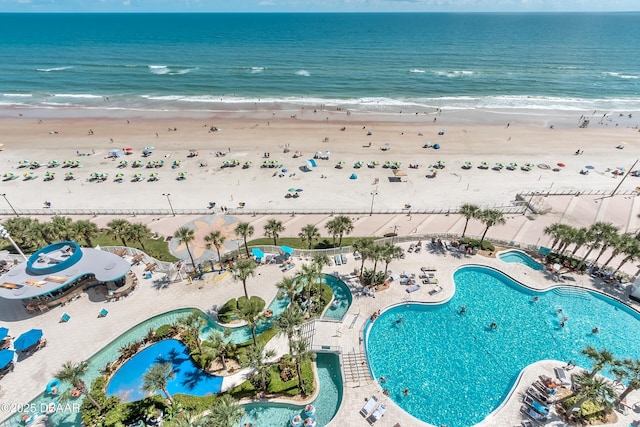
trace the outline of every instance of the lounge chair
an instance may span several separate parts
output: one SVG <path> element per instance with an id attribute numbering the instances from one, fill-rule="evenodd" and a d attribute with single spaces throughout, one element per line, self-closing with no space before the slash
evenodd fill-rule
<path id="1" fill-rule="evenodd" d="M 523 401 L 523 402 L 531 407 L 538 412 L 543 415 L 548 415 L 549 413 L 549 407 L 546 405 L 533 398 L 529 395 L 525 395 Z"/>
<path id="2" fill-rule="evenodd" d="M 534 427 L 534 424 L 529 420 L 524 420 L 521 422 L 521 426 L 524 427 Z"/>
<path id="3" fill-rule="evenodd" d="M 535 387 L 532 386 L 527 389 L 526 394 L 530 395 L 531 397 L 540 402 L 547 405 L 554 402 L 556 397 L 541 393 L 540 391 L 535 388 Z"/>
<path id="4" fill-rule="evenodd" d="M 526 405 L 524 405 L 520 408 L 520 412 L 527 417 L 532 421 L 539 425 L 544 425 L 545 422 L 547 418 L 547 416 L 543 416 L 543 415 L 537 412 L 532 408 Z"/>
<path id="5" fill-rule="evenodd" d="M 378 404 L 378 401 L 375 395 L 369 398 L 363 407 L 360 411 L 361 415 L 366 418 L 370 416 Z"/>
<path id="6" fill-rule="evenodd" d="M 407 293 L 411 293 L 416 291 L 420 289 L 421 287 L 420 285 L 416 284 L 409 286 L 405 289 Z"/>
<path id="7" fill-rule="evenodd" d="M 430 291 L 429 290 L 429 295 L 434 295 L 442 291 L 444 289 L 440 286 L 435 286 L 437 287 Z"/>
<path id="8" fill-rule="evenodd" d="M 67 322 L 70 320 L 70 316 L 66 313 L 63 313 L 61 316 L 61 321 L 63 322 Z"/>
<path id="9" fill-rule="evenodd" d="M 565 370 L 559 367 L 557 367 L 553 369 L 556 375 L 556 376 L 563 386 L 569 387 L 571 386 L 571 382 L 568 378 L 566 374 Z"/>
<path id="10" fill-rule="evenodd" d="M 347 258 L 346 254 L 341 254 L 341 258 L 342 264 L 347 264 Z"/>
<path id="11" fill-rule="evenodd" d="M 102 308 L 99 313 L 99 317 L 106 317 L 108 315 L 108 311 L 104 308 Z"/>
<path id="12" fill-rule="evenodd" d="M 368 423 L 372 425 L 382 417 L 386 411 L 386 406 L 382 404 L 377 407 L 377 408 L 367 419 Z"/>

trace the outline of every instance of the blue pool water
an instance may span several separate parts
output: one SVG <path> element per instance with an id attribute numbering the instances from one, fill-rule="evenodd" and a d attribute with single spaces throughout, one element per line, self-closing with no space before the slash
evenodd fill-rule
<path id="1" fill-rule="evenodd" d="M 141 390 L 143 382 L 142 377 L 149 367 L 158 363 L 171 363 L 176 377 L 168 382 L 167 389 L 171 395 L 180 393 L 199 396 L 203 396 L 220 392 L 223 378 L 218 376 L 209 375 L 196 366 L 189 354 L 188 348 L 178 340 L 171 339 L 161 341 L 150 346 L 137 354 L 119 368 L 107 385 L 107 396 L 118 396 L 123 402 L 130 402 L 140 400 L 147 394 Z"/>
<path id="2" fill-rule="evenodd" d="M 333 290 L 334 296 L 334 303 L 324 313 L 323 318 L 326 318 L 338 320 L 342 320 L 351 305 L 353 297 L 350 290 L 346 284 L 334 276 L 330 275 L 325 275 L 324 282 Z"/>
<path id="3" fill-rule="evenodd" d="M 316 360 L 318 372 L 320 393 L 312 403 L 316 408 L 317 427 L 323 427 L 331 421 L 337 412 L 342 402 L 343 387 L 339 357 L 335 354 L 329 353 L 319 353 Z M 303 410 L 304 406 L 274 403 L 251 403 L 244 406 L 246 414 L 238 425 L 240 427 L 249 422 L 253 427 L 288 427 L 291 416 L 298 413 L 305 419 Z"/>
<path id="4" fill-rule="evenodd" d="M 509 263 L 518 263 L 523 264 L 534 270 L 538 270 L 539 271 L 544 269 L 543 265 L 524 252 L 517 250 L 508 250 L 498 254 L 499 259 L 504 262 Z"/>
<path id="5" fill-rule="evenodd" d="M 385 387 L 390 391 L 390 398 L 411 415 L 434 425 L 444 424 L 453 427 L 471 426 L 480 422 L 503 402 L 522 369 L 533 362 L 546 359 L 565 361 L 572 360 L 581 366 L 590 367 L 590 362 L 580 351 L 587 345 L 608 349 L 618 358 L 636 358 L 640 351 L 640 337 L 637 333 L 640 316 L 624 305 L 599 294 L 563 287 L 539 293 L 527 289 L 496 270 L 479 267 L 464 267 L 454 273 L 456 292 L 450 301 L 441 305 L 403 304 L 387 310 L 367 329 L 366 340 L 367 355 L 374 378 L 386 377 Z M 459 314 L 460 306 L 466 306 L 466 314 Z M 597 326 L 601 332 L 594 335 L 590 331 Z M 567 320 L 564 329 L 559 322 L 566 316 Z M 492 322 L 498 323 L 497 329 L 488 328 Z M 404 397 L 403 388 L 409 388 L 409 395 Z M 403 322 L 395 323 L 400 316 Z"/>

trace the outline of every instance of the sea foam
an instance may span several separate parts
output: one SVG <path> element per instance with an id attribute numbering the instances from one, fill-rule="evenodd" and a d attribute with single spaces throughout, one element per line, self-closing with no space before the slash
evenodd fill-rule
<path id="1" fill-rule="evenodd" d="M 66 66 L 64 67 L 43 68 L 37 68 L 36 71 L 41 72 L 48 72 L 61 71 L 73 68 L 72 66 Z"/>
<path id="2" fill-rule="evenodd" d="M 302 70 L 298 70 L 295 74 L 300 76 L 309 77 L 311 75 L 307 70 L 301 69 Z"/>

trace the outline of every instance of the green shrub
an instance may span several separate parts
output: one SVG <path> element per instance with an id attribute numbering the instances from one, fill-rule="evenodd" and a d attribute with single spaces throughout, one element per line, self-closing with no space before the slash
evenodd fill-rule
<path id="1" fill-rule="evenodd" d="M 223 305 L 218 311 L 218 320 L 222 323 L 229 323 L 236 319 L 235 314 L 234 314 L 238 304 L 236 299 L 232 298 Z"/>
<path id="2" fill-rule="evenodd" d="M 159 341 L 171 335 L 173 331 L 173 326 L 169 324 L 164 324 L 166 325 L 162 325 L 156 329 L 155 334 L 156 339 Z"/>
<path id="3" fill-rule="evenodd" d="M 492 251 L 496 250 L 493 244 L 489 241 L 488 240 L 484 240 L 480 246 L 480 240 L 474 239 L 464 238 L 463 243 L 473 248 L 478 248 L 482 250 Z"/>
<path id="4" fill-rule="evenodd" d="M 251 382 L 247 380 L 232 389 L 230 389 L 227 393 L 234 397 L 235 399 L 239 399 L 251 397 L 255 397 L 257 392 L 255 386 Z"/>
<path id="5" fill-rule="evenodd" d="M 197 396 L 182 394 L 174 394 L 173 397 L 175 403 L 180 405 L 184 410 L 199 413 L 209 409 L 212 403 L 217 399 L 217 395 Z"/>

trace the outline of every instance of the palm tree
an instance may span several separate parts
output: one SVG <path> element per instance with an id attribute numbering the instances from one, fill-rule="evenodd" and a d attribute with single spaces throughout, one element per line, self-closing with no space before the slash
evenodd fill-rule
<path id="1" fill-rule="evenodd" d="M 32 224 L 36 223 L 39 221 L 26 217 L 13 217 L 4 221 L 3 225 L 11 237 L 18 245 L 26 250 L 27 248 L 31 248 L 31 244 L 30 241 L 32 236 L 31 232 L 32 228 Z"/>
<path id="2" fill-rule="evenodd" d="M 101 412 L 103 408 L 90 394 L 85 382 L 83 381 L 82 377 L 86 372 L 88 368 L 88 362 L 80 362 L 76 364 L 70 361 L 64 363 L 59 371 L 54 376 L 62 382 L 70 385 L 76 389 L 90 401 L 93 406 Z"/>
<path id="3" fill-rule="evenodd" d="M 310 299 L 312 291 L 316 288 L 321 281 L 323 277 L 320 269 L 321 267 L 316 264 L 310 263 L 312 264 L 302 264 L 301 269 L 296 278 L 301 282 L 305 290 L 307 299 Z"/>
<path id="4" fill-rule="evenodd" d="M 200 337 L 200 332 L 207 324 L 204 318 L 196 311 L 192 311 L 189 315 L 183 316 L 178 319 L 178 325 L 181 326 L 194 341 L 198 349 L 199 354 L 202 354 L 202 341 Z"/>
<path id="5" fill-rule="evenodd" d="M 71 240 L 73 221 L 70 217 L 58 216 L 52 217 L 50 222 L 52 226 L 52 230 L 54 234 L 54 240 Z"/>
<path id="6" fill-rule="evenodd" d="M 464 239 L 469 221 L 473 218 L 478 218 L 478 216 L 481 211 L 480 207 L 476 205 L 472 204 L 463 204 L 460 208 L 459 213 L 465 217 L 465 225 L 462 234 L 461 239 Z"/>
<path id="7" fill-rule="evenodd" d="M 165 395 L 165 396 L 171 405 L 173 402 L 172 398 L 167 389 L 167 385 L 169 381 L 175 378 L 176 374 L 170 362 L 164 363 L 157 363 L 149 367 L 143 375 L 143 383 L 141 387 L 142 391 L 153 393 L 160 389 Z"/>
<path id="8" fill-rule="evenodd" d="M 572 229 L 570 233 L 566 232 L 570 237 L 571 243 L 576 244 L 571 254 L 573 257 L 577 251 L 583 247 L 584 245 L 588 243 L 590 237 L 588 229 L 584 227 L 577 229 Z"/>
<path id="9" fill-rule="evenodd" d="M 304 316 L 296 304 L 290 304 L 275 321 L 275 325 L 281 335 L 282 334 L 287 336 L 289 348 L 289 353 L 292 354 L 292 343 L 294 334 L 302 324 L 304 321 Z"/>
<path id="10" fill-rule="evenodd" d="M 363 274 L 365 261 L 369 258 L 369 254 L 371 249 L 374 245 L 374 239 L 367 237 L 365 238 L 360 238 L 355 240 L 352 244 L 352 248 L 360 254 L 361 258 L 361 263 L 359 279 L 362 280 L 362 276 Z"/>
<path id="11" fill-rule="evenodd" d="M 235 350 L 236 345 L 233 341 L 229 340 L 232 331 L 228 328 L 225 328 L 223 333 L 217 330 L 213 330 L 209 335 L 207 340 L 203 344 L 203 351 L 206 356 L 210 357 L 214 360 L 220 358 L 221 363 L 224 370 L 227 371 L 226 358 L 229 353 Z"/>
<path id="12" fill-rule="evenodd" d="M 87 247 L 93 247 L 92 239 L 98 235 L 99 231 L 97 225 L 87 220 L 79 220 L 74 222 L 72 226 L 72 233 L 75 235 L 83 238 Z"/>
<path id="13" fill-rule="evenodd" d="M 309 250 L 312 249 L 313 243 L 320 238 L 319 230 L 313 224 L 309 224 L 304 226 L 301 231 L 298 235 L 302 241 L 307 243 Z"/>
<path id="14" fill-rule="evenodd" d="M 204 238 L 206 245 L 205 244 L 206 249 L 210 250 L 212 246 L 216 248 L 218 262 L 222 263 L 221 262 L 220 249 L 225 241 L 225 236 L 222 235 L 221 231 L 217 230 L 211 232 L 206 236 Z"/>
<path id="15" fill-rule="evenodd" d="M 268 362 L 269 359 L 274 358 L 276 354 L 274 350 L 265 350 L 265 343 L 258 343 L 250 347 L 246 353 L 246 360 L 244 360 L 242 364 L 246 367 L 250 367 L 254 369 L 260 381 L 260 390 L 265 393 L 267 389 L 267 378 L 270 364 Z"/>
<path id="16" fill-rule="evenodd" d="M 623 401 L 632 391 L 640 389 L 640 360 L 625 359 L 619 364 L 621 365 L 611 370 L 614 374 L 628 380 L 628 384 L 626 388 L 616 399 L 615 403 L 616 405 Z"/>
<path id="17" fill-rule="evenodd" d="M 370 285 L 374 287 L 376 277 L 377 263 L 382 260 L 383 248 L 382 246 L 375 244 L 369 249 L 369 259 L 373 261 L 374 263 L 373 269 L 373 273 L 371 277 L 371 281 Z"/>
<path id="18" fill-rule="evenodd" d="M 304 395 L 304 390 L 302 376 L 302 364 L 307 357 L 308 359 L 309 355 L 308 344 L 306 340 L 301 338 L 292 342 L 292 346 L 291 353 L 294 358 L 296 366 L 296 370 L 298 379 L 298 388 L 300 393 Z"/>
<path id="19" fill-rule="evenodd" d="M 35 248 L 39 248 L 50 244 L 54 241 L 52 238 L 53 234 L 51 228 L 51 223 L 47 222 L 41 223 L 35 220 L 30 223 L 29 228 L 28 234 L 29 238 L 29 245 L 25 245 L 24 243 L 20 245 L 24 250 L 29 250 L 32 246 Z"/>
<path id="20" fill-rule="evenodd" d="M 484 223 L 486 227 L 482 235 L 480 242 L 480 248 L 490 227 L 497 225 L 505 225 L 506 221 L 502 212 L 496 209 L 487 209 L 482 211 L 479 215 L 479 219 Z"/>
<path id="21" fill-rule="evenodd" d="M 566 232 L 567 228 L 572 228 L 569 226 L 564 224 L 558 223 L 554 223 L 544 228 L 543 233 L 547 235 L 550 235 L 553 239 L 550 249 L 553 250 L 557 244 L 561 242 L 564 233 Z"/>
<path id="22" fill-rule="evenodd" d="M 634 236 L 629 234 L 621 234 L 623 235 L 618 235 L 614 238 L 615 242 L 611 245 L 612 253 L 611 255 L 603 265 L 602 268 L 605 269 L 614 258 L 622 253 L 626 253 L 628 248 L 629 250 L 637 241 Z"/>
<path id="23" fill-rule="evenodd" d="M 582 354 L 586 355 L 592 362 L 593 369 L 589 375 L 593 378 L 599 371 L 608 366 L 614 367 L 619 365 L 619 362 L 615 358 L 611 352 L 605 349 L 599 351 L 591 346 L 589 345 L 582 350 Z"/>
<path id="24" fill-rule="evenodd" d="M 241 281 L 243 285 L 245 297 L 249 298 L 247 289 L 246 282 L 248 278 L 254 276 L 255 272 L 256 265 L 254 261 L 250 259 L 238 259 L 231 267 L 231 273 L 234 280 Z"/>
<path id="25" fill-rule="evenodd" d="M 202 413 L 194 413 L 190 411 L 183 411 L 179 416 L 172 419 L 171 422 L 172 427 L 204 427 L 206 420 Z"/>
<path id="26" fill-rule="evenodd" d="M 264 319 L 263 311 L 265 306 L 265 302 L 261 297 L 253 296 L 250 298 L 239 297 L 237 301 L 237 307 L 234 313 L 239 320 L 244 320 L 251 331 L 254 345 L 257 345 L 256 327 L 258 322 Z"/>
<path id="27" fill-rule="evenodd" d="M 335 247 L 336 241 L 336 237 L 339 237 L 338 247 L 341 247 L 342 240 L 344 235 L 350 234 L 354 227 L 353 223 L 349 217 L 344 215 L 340 215 L 327 222 L 325 226 L 328 231 L 333 237 L 333 243 Z"/>
<path id="28" fill-rule="evenodd" d="M 227 394 L 223 394 L 214 401 L 209 410 L 210 411 L 205 420 L 206 426 L 217 427 L 234 427 L 238 425 L 245 412 L 244 408 L 231 396 Z"/>
<path id="29" fill-rule="evenodd" d="M 236 235 L 242 236 L 247 257 L 249 257 L 249 253 L 247 243 L 247 238 L 254 234 L 254 228 L 251 224 L 247 223 L 240 223 L 236 226 L 235 231 Z"/>
<path id="30" fill-rule="evenodd" d="M 623 251 L 624 254 L 626 255 L 614 272 L 614 277 L 626 262 L 631 261 L 640 257 L 640 242 L 635 237 L 633 242 L 629 240 Z"/>
<path id="31" fill-rule="evenodd" d="M 381 257 L 385 262 L 385 266 L 384 271 L 386 276 L 388 270 L 389 264 L 395 259 L 400 259 L 401 255 L 402 255 L 403 251 L 399 246 L 393 245 L 389 243 L 385 243 L 381 248 L 381 254 L 380 252 Z"/>
<path id="32" fill-rule="evenodd" d="M 134 241 L 138 242 L 141 246 L 142 250 L 147 251 L 144 245 L 144 241 L 152 237 L 152 233 L 149 227 L 141 223 L 132 223 L 127 231 L 127 238 Z"/>
<path id="33" fill-rule="evenodd" d="M 127 240 L 126 242 L 127 235 L 127 231 L 130 225 L 129 221 L 122 219 L 115 219 L 107 223 L 107 234 L 117 239 L 121 240 L 123 246 L 127 246 Z"/>
<path id="34" fill-rule="evenodd" d="M 272 237 L 274 242 L 274 246 L 277 246 L 277 240 L 280 234 L 280 233 L 284 232 L 285 228 L 282 222 L 274 219 L 270 219 L 264 226 L 265 237 Z"/>
<path id="35" fill-rule="evenodd" d="M 589 249 L 580 262 L 578 266 L 578 270 L 580 270 L 593 250 L 598 249 L 605 240 L 605 239 L 610 238 L 610 233 L 617 233 L 617 229 L 608 223 L 600 222 L 595 222 L 589 229 L 588 235 L 589 239 L 588 243 Z"/>
<path id="36" fill-rule="evenodd" d="M 565 252 L 570 245 L 576 243 L 580 240 L 584 242 L 579 246 L 582 246 L 587 243 L 588 243 L 591 236 L 587 229 L 584 233 L 573 227 L 569 226 L 565 226 L 562 230 L 560 234 L 560 241 L 556 251 L 561 254 Z"/>
<path id="37" fill-rule="evenodd" d="M 177 239 L 181 242 L 185 244 L 187 250 L 193 267 L 195 272 L 196 264 L 193 257 L 190 249 L 189 244 L 195 240 L 195 231 L 187 227 L 181 227 L 175 232 L 173 237 Z"/>
<path id="38" fill-rule="evenodd" d="M 319 270 L 322 270 L 323 267 L 328 266 L 330 265 L 330 261 L 329 257 L 326 253 L 322 252 L 317 252 L 312 255 L 312 259 L 311 260 L 312 264 L 316 265 Z"/>
<path id="39" fill-rule="evenodd" d="M 573 375 L 572 379 L 575 384 L 578 385 L 578 391 L 574 392 L 572 396 L 578 397 L 576 401 L 566 412 L 570 414 L 573 413 L 575 409 L 580 408 L 587 401 L 592 401 L 604 408 L 611 407 L 611 403 L 615 397 L 615 392 L 608 381 L 602 377 L 595 378 L 587 370 L 580 373 Z"/>
<path id="40" fill-rule="evenodd" d="M 596 238 L 598 238 L 601 243 L 601 249 L 598 255 L 594 261 L 594 264 L 596 264 L 605 251 L 611 246 L 615 245 L 617 241 L 618 237 L 618 228 L 609 223 L 597 222 L 599 223 L 593 224 L 598 226 L 595 233 Z"/>
<path id="41" fill-rule="evenodd" d="M 299 287 L 297 281 L 292 277 L 283 277 L 283 279 L 279 282 L 275 284 L 278 290 L 278 297 L 280 298 L 287 297 L 290 301 L 294 301 L 295 296 L 299 293 Z"/>

